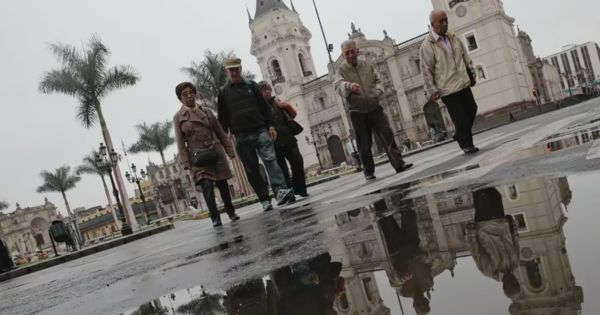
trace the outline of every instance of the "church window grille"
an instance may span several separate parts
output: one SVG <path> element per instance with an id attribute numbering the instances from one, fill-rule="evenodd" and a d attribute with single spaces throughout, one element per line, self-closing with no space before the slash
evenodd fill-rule
<path id="1" fill-rule="evenodd" d="M 470 33 L 465 34 L 466 45 L 469 52 L 471 52 L 475 51 L 479 49 L 479 44 L 475 33 L 474 32 L 470 32 Z"/>
<path id="2" fill-rule="evenodd" d="M 526 267 L 528 281 L 530 286 L 535 289 L 539 289 L 542 287 L 543 283 L 542 272 L 540 268 L 541 263 L 539 259 L 534 259 L 536 260 L 528 261 L 526 264 L 525 269 Z"/>
<path id="3" fill-rule="evenodd" d="M 273 60 L 271 64 L 272 66 L 273 71 L 276 78 L 276 79 L 284 77 L 283 76 L 283 75 L 281 67 L 278 61 L 279 60 Z"/>
<path id="4" fill-rule="evenodd" d="M 373 301 L 374 298 L 372 284 L 372 279 L 370 278 L 363 278 L 362 281 L 363 281 L 363 285 L 365 292 L 366 298 L 367 296 L 368 301 Z"/>
<path id="5" fill-rule="evenodd" d="M 514 215 L 514 219 L 516 224 L 517 229 L 520 231 L 527 231 L 528 229 L 528 227 L 525 215 L 524 213 L 518 213 Z"/>

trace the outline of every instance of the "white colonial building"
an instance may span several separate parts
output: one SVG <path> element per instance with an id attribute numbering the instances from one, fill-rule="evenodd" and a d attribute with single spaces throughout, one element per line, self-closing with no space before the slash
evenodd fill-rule
<path id="1" fill-rule="evenodd" d="M 334 92 L 333 79 L 335 71 L 343 61 L 340 56 L 330 65 L 328 74 L 317 76 L 310 47 L 311 32 L 303 24 L 293 5 L 289 6 L 279 0 L 258 0 L 253 18 L 248 12 L 251 35 L 251 52 L 257 59 L 263 78 L 272 83 L 277 96 L 292 103 L 298 110 L 298 121 L 306 129 L 297 139 L 307 167 L 315 166 L 320 160 L 325 167 L 338 165 L 350 159 L 343 148 L 343 144 L 351 129 L 342 99 Z M 474 62 L 479 82 L 473 90 L 479 105 L 479 119 L 490 118 L 495 115 L 506 115 L 513 108 L 522 108 L 534 105 L 533 81 L 513 24 L 515 20 L 507 15 L 500 0 L 432 0 L 433 8 L 448 11 L 451 31 L 457 33 L 464 42 Z M 427 125 L 433 124 L 440 129 L 452 131 L 453 127 L 444 105 L 428 101 L 424 94 L 423 79 L 419 69 L 419 48 L 425 37 L 426 33 L 398 44 L 384 32 L 384 39 L 368 39 L 352 22 L 350 37 L 356 41 L 362 58 L 373 63 L 381 80 L 381 88 L 384 92 L 382 103 L 398 142 L 407 138 L 414 142 L 428 140 Z"/>
<path id="2" fill-rule="evenodd" d="M 13 212 L 6 214 L 0 212 L 0 238 L 4 241 L 12 256 L 22 256 L 35 253 L 39 250 L 52 250 L 52 244 L 48 230 L 53 220 L 62 219 L 57 214 L 57 209 L 54 204 L 45 199 L 43 205 L 23 208 L 18 204 Z"/>
<path id="3" fill-rule="evenodd" d="M 589 42 L 579 45 L 570 45 L 564 46 L 562 50 L 557 53 L 543 58 L 558 68 L 561 74 L 562 78 L 560 82 L 562 88 L 570 94 L 584 92 L 583 89 L 597 87 L 600 83 L 600 46 L 594 42 Z"/>

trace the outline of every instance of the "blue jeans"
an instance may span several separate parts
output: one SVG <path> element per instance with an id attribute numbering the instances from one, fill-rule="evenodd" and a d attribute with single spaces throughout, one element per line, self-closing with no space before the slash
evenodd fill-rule
<path id="1" fill-rule="evenodd" d="M 266 129 L 261 129 L 254 132 L 241 133 L 235 134 L 236 150 L 243 165 L 248 179 L 258 197 L 261 202 L 270 200 L 268 188 L 268 185 L 261 175 L 260 171 L 258 158 L 260 157 L 265 167 L 274 194 L 276 195 L 279 190 L 288 188 L 285 182 L 283 174 L 277 162 L 276 155 L 272 139 Z"/>

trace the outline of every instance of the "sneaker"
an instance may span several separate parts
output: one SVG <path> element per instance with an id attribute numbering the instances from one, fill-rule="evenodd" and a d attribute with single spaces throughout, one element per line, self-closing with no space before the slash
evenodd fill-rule
<path id="1" fill-rule="evenodd" d="M 375 178 L 377 177 L 373 174 L 368 174 L 370 175 L 365 175 L 365 179 L 368 181 L 377 179 Z"/>
<path id="2" fill-rule="evenodd" d="M 304 198 L 306 198 L 310 196 L 308 193 L 302 193 L 298 194 L 298 195 Z"/>
<path id="3" fill-rule="evenodd" d="M 284 204 L 293 202 L 295 201 L 295 197 L 294 192 L 290 189 L 280 189 L 277 193 L 277 198 L 276 198 L 278 207 L 279 206 L 284 205 Z"/>
<path id="4" fill-rule="evenodd" d="M 261 202 L 263 211 L 269 211 L 273 209 L 273 207 L 270 201 L 263 201 Z"/>
<path id="5" fill-rule="evenodd" d="M 222 222 L 220 218 L 213 220 L 213 227 L 217 227 L 222 226 Z"/>
<path id="6" fill-rule="evenodd" d="M 463 150 L 465 154 L 473 154 L 479 152 L 479 149 L 478 148 L 474 146 L 471 146 L 469 147 L 461 149 Z"/>
<path id="7" fill-rule="evenodd" d="M 233 213 L 228 215 L 230 216 L 229 217 L 232 222 L 234 222 L 240 219 L 240 218 L 237 214 Z"/>

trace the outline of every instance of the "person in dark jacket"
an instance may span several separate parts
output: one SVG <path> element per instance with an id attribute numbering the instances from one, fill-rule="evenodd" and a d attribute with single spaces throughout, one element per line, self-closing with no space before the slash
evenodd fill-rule
<path id="1" fill-rule="evenodd" d="M 287 185 L 277 161 L 273 143 L 277 138 L 274 119 L 269 105 L 262 95 L 258 86 L 255 82 L 244 79 L 241 74 L 242 68 L 240 58 L 229 58 L 225 63 L 225 69 L 229 79 L 218 95 L 218 119 L 225 131 L 230 131 L 235 137 L 235 143 L 238 155 L 242 162 L 248 179 L 259 199 L 265 212 L 272 209 L 267 183 L 263 179 L 259 171 L 259 156 L 265 166 L 278 206 L 295 201 L 294 193 Z"/>
<path id="2" fill-rule="evenodd" d="M 296 112 L 290 104 L 281 101 L 275 98 L 272 94 L 272 88 L 265 80 L 258 83 L 262 94 L 268 102 L 271 107 L 277 133 L 277 138 L 274 144 L 278 163 L 283 173 L 287 185 L 292 187 L 295 194 L 304 197 L 308 197 L 305 176 L 303 158 L 298 146 L 296 137 L 289 126 L 289 121 L 294 119 Z M 287 163 L 290 165 L 292 174 L 290 179 L 290 175 Z"/>

